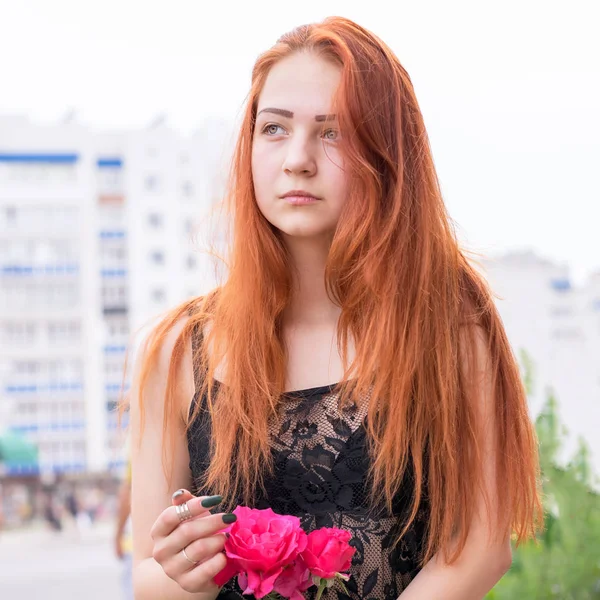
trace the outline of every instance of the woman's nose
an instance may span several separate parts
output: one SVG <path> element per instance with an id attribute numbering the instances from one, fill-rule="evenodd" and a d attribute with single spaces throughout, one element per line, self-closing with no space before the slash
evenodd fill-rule
<path id="1" fill-rule="evenodd" d="M 309 146 L 308 141 L 301 139 L 290 142 L 286 156 L 283 165 L 283 170 L 289 174 L 315 175 L 316 171 L 316 161 L 314 155 Z"/>

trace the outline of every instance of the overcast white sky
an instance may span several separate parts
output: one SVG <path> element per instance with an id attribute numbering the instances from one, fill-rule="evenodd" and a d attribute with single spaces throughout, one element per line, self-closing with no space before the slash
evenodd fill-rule
<path id="1" fill-rule="evenodd" d="M 597 0 L 504 0 L 500 3 L 475 0 L 302 1 L 298 2 L 173 0 L 167 1 L 107 0 L 0 0 L 0 114 L 25 114 L 35 121 L 55 121 L 73 107 L 79 120 L 95 128 L 145 127 L 160 113 L 167 113 L 169 124 L 182 133 L 191 133 L 209 115 L 235 120 L 248 90 L 251 68 L 256 56 L 290 28 L 334 14 L 349 17 L 378 34 L 391 46 L 411 75 L 425 117 L 447 205 L 470 247 L 490 255 L 510 249 L 531 248 L 549 258 L 570 264 L 577 280 L 600 267 L 600 36 L 598 32 L 600 6 Z"/>

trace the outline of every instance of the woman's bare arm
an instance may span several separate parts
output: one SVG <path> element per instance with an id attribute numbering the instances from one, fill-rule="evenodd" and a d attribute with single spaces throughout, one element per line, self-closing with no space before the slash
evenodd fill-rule
<path id="1" fill-rule="evenodd" d="M 133 575 L 136 600 L 212 600 L 217 597 L 219 588 L 215 585 L 209 593 L 188 593 L 175 581 L 166 575 L 161 565 L 153 559 L 154 543 L 151 534 L 152 526 L 163 510 L 172 505 L 172 493 L 181 488 L 191 488 L 192 483 L 189 468 L 189 456 L 183 418 L 173 417 L 175 441 L 173 460 L 172 480 L 170 486 L 163 472 L 163 449 L 165 443 L 169 449 L 171 443 L 163 439 L 163 413 L 167 376 L 173 347 L 186 322 L 182 319 L 168 335 L 161 350 L 157 367 L 149 376 L 143 393 L 144 413 L 144 428 L 140 440 L 140 412 L 137 403 L 139 396 L 136 388 L 141 356 L 137 359 L 132 392 L 131 418 L 132 440 L 131 449 L 132 471 L 132 523 L 134 554 L 134 568 Z M 191 348 L 186 348 L 181 370 L 178 374 L 181 416 L 188 407 L 194 392 L 194 385 Z M 225 560 L 218 554 L 207 567 L 213 567 L 215 574 L 223 568 Z M 169 466 L 171 456 L 166 459 Z"/>

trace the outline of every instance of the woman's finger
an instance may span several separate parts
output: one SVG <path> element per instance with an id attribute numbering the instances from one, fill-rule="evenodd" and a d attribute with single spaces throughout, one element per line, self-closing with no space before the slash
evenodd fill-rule
<path id="1" fill-rule="evenodd" d="M 175 492 L 172 496 L 172 505 L 179 505 L 190 500 L 194 498 L 191 492 L 185 489 L 180 489 Z"/>
<path id="2" fill-rule="evenodd" d="M 180 524 L 186 522 L 181 520 L 177 511 L 177 504 L 164 510 L 155 522 L 150 533 L 152 539 L 156 539 L 170 535 Z M 191 515 L 192 519 L 196 517 L 206 517 L 211 515 L 210 509 L 220 504 L 222 500 L 222 496 L 213 496 L 207 497 L 203 497 L 193 498 L 187 501 L 187 507 Z"/>
<path id="3" fill-rule="evenodd" d="M 187 556 L 192 560 L 198 563 L 204 562 L 216 554 L 223 551 L 227 537 L 223 534 L 218 534 L 199 539 L 193 542 L 185 548 Z"/>
<path id="4" fill-rule="evenodd" d="M 196 540 L 180 551 L 172 555 L 162 566 L 166 573 L 173 579 L 178 580 L 181 575 L 203 563 L 211 559 L 217 554 L 223 552 L 227 537 L 222 534 L 217 534 Z M 182 551 L 185 550 L 185 555 Z"/>
<path id="5" fill-rule="evenodd" d="M 161 540 L 155 546 L 156 558 L 166 560 L 170 557 L 180 553 L 182 549 L 187 547 L 197 540 L 201 540 L 214 535 L 226 533 L 230 526 L 236 519 L 236 515 L 227 515 L 224 513 L 211 514 L 207 513 L 205 517 L 195 519 L 191 519 L 177 526 L 171 534 Z"/>
<path id="6" fill-rule="evenodd" d="M 182 574 L 178 580 L 179 585 L 186 591 L 193 593 L 201 591 L 207 593 L 217 592 L 220 588 L 213 581 L 214 577 L 224 569 L 227 563 L 225 554 L 219 553 L 213 557 Z"/>

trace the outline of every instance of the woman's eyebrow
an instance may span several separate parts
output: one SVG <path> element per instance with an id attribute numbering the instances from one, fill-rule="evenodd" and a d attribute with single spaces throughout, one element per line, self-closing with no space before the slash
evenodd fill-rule
<path id="1" fill-rule="evenodd" d="M 277 108 L 270 107 L 260 110 L 257 116 L 264 112 L 272 113 L 291 119 L 294 117 L 294 113 L 288 110 Z M 330 121 L 336 119 L 336 115 L 332 114 L 326 115 L 316 115 L 314 119 L 318 122 Z"/>

